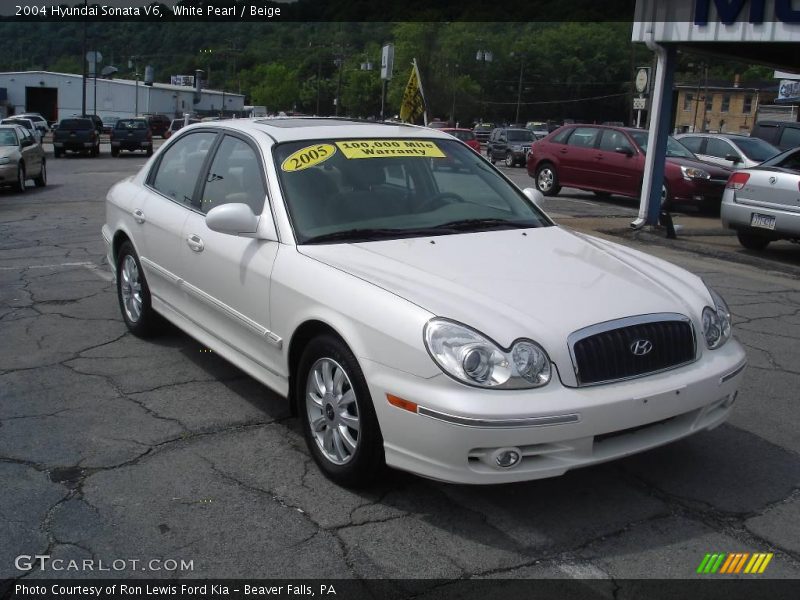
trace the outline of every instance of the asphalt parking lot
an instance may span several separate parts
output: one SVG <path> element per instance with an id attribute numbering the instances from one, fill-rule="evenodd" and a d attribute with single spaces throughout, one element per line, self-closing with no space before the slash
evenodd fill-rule
<path id="1" fill-rule="evenodd" d="M 0 578 L 83 577 L 103 574 L 17 570 L 16 556 L 46 554 L 63 559 L 192 561 L 192 570 L 146 570 L 131 565 L 110 575 L 132 577 L 434 578 L 453 581 L 466 577 L 519 578 L 690 578 L 707 552 L 775 552 L 764 578 L 800 578 L 800 402 L 800 253 L 797 246 L 778 244 L 762 257 L 742 252 L 732 237 L 714 234 L 684 245 L 623 236 L 616 239 L 672 261 L 700 275 L 727 298 L 735 317 L 735 334 L 748 350 L 748 373 L 729 424 L 654 451 L 549 480 L 493 487 L 452 486 L 393 471 L 371 491 L 353 492 L 336 487 L 322 477 L 306 452 L 297 420 L 289 417 L 286 402 L 175 328 L 149 343 L 130 336 L 121 320 L 100 234 L 107 188 L 145 163 L 143 154 L 111 159 L 105 146 L 101 158 L 49 158 L 49 185 L 19 194 L 0 192 L 0 485 Z M 592 229 L 599 220 L 624 224 L 636 214 L 634 203 L 620 199 L 600 204 L 589 194 L 568 190 L 544 204 L 563 224 Z M 504 169 L 525 186 L 524 169 Z M 703 216 L 709 233 L 718 229 L 718 220 Z"/>

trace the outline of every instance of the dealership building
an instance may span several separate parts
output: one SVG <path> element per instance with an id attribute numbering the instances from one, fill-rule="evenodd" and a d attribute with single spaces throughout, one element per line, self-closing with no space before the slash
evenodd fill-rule
<path id="1" fill-rule="evenodd" d="M 143 114 L 165 114 L 171 117 L 179 117 L 187 113 L 211 115 L 239 113 L 243 110 L 244 95 L 218 90 L 203 89 L 197 90 L 190 85 L 175 85 L 158 83 L 146 84 L 140 81 L 86 77 L 86 113 L 107 116 L 130 117 Z M 0 100 L 2 111 L 7 115 L 25 112 L 38 112 L 50 121 L 81 114 L 83 98 L 83 75 L 38 71 L 0 72 Z"/>

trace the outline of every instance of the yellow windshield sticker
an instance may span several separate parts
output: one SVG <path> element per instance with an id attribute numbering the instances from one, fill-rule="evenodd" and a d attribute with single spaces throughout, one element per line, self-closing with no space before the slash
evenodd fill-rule
<path id="1" fill-rule="evenodd" d="M 336 151 L 336 147 L 330 144 L 316 144 L 316 145 L 305 147 L 293 153 L 282 162 L 281 169 L 285 172 L 291 172 L 303 170 L 321 163 L 331 157 Z"/>
<path id="2" fill-rule="evenodd" d="M 383 140 L 359 140 L 336 142 L 338 147 L 347 159 L 358 159 L 392 157 L 423 157 L 442 158 L 446 156 L 434 141 L 409 140 L 397 140 L 385 139 Z"/>

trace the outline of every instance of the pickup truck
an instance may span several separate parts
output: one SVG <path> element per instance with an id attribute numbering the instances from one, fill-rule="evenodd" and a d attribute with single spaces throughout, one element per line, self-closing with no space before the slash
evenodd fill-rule
<path id="1" fill-rule="evenodd" d="M 93 122 L 90 118 L 73 117 L 61 120 L 53 135 L 54 157 L 59 158 L 67 151 L 86 153 L 95 158 L 100 154 L 100 139 Z"/>
<path id="2" fill-rule="evenodd" d="M 153 152 L 152 133 L 149 127 L 146 119 L 142 118 L 119 119 L 110 133 L 111 153 L 112 157 L 118 157 L 121 150 L 132 151 L 136 151 L 141 150 L 145 151 L 147 156 L 152 156 Z"/>

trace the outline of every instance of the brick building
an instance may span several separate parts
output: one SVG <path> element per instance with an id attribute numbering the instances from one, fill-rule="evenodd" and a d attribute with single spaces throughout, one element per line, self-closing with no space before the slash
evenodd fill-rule
<path id="1" fill-rule="evenodd" d="M 754 123 L 760 105 L 773 103 L 777 94 L 776 81 L 767 82 L 741 83 L 737 79 L 733 84 L 717 82 L 703 82 L 691 84 L 681 83 L 674 86 L 677 93 L 674 129 L 676 133 L 699 131 L 733 133 L 749 133 Z"/>

